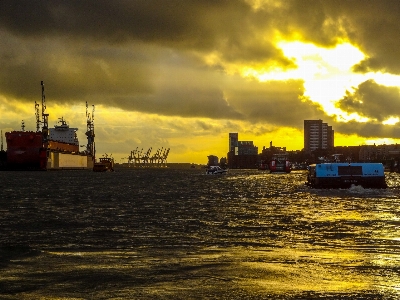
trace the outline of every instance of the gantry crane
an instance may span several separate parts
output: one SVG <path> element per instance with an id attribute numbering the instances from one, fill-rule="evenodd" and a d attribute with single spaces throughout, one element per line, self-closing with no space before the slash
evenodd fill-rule
<path id="1" fill-rule="evenodd" d="M 169 154 L 170 148 L 166 149 L 162 148 L 158 148 L 156 152 L 152 155 L 151 156 L 152 148 L 151 146 L 143 155 L 143 147 L 140 151 L 137 146 L 136 149 L 131 151 L 129 156 L 128 157 L 128 167 L 134 166 L 135 167 L 147 167 L 154 166 L 161 167 L 166 166 L 168 154 Z"/>

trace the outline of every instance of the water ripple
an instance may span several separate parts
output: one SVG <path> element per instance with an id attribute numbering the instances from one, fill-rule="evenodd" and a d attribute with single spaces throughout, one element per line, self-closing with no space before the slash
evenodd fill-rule
<path id="1" fill-rule="evenodd" d="M 62 295 L 66 298 L 142 298 L 201 299 L 205 298 L 242 299 L 355 299 L 398 298 L 400 294 L 397 284 L 400 279 L 400 176 L 396 173 L 387 174 L 388 189 L 377 190 L 354 187 L 347 189 L 311 189 L 304 185 L 306 172 L 298 171 L 287 174 L 272 174 L 251 170 L 231 170 L 225 176 L 205 176 L 202 170 L 149 169 L 145 170 L 119 170 L 114 173 L 96 173 L 83 171 L 51 172 L 0 172 L 0 295 L 9 299 L 54 298 Z"/>

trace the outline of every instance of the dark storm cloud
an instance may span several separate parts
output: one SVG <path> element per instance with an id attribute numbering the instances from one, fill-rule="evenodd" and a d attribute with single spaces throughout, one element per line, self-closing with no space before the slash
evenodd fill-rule
<path id="1" fill-rule="evenodd" d="M 103 0 L 89 1 L 56 1 L 3 0 L 0 5 L 0 26 L 18 35 L 29 37 L 60 36 L 73 36 L 74 38 L 89 39 L 93 42 L 115 44 L 119 44 L 139 41 L 183 49 L 191 49 L 203 51 L 220 50 L 228 61 L 238 61 L 276 59 L 279 64 L 288 65 L 292 64 L 259 33 L 268 28 L 271 17 L 264 12 L 256 13 L 249 4 L 239 0 L 223 1 L 209 1 L 199 0 L 195 1 L 173 0 L 167 2 L 161 1 L 143 0 L 127 1 L 123 0 L 107 1 Z"/>
<path id="2" fill-rule="evenodd" d="M 400 138 L 400 128 L 397 126 L 390 126 L 372 122 L 361 123 L 359 122 L 352 121 L 347 123 L 330 123 L 330 125 L 333 125 L 335 132 L 339 132 L 343 134 L 349 134 L 347 135 L 355 134 L 361 137 L 369 138 L 373 137 L 374 138 L 386 138 L 388 137 L 398 139 Z"/>
<path id="3" fill-rule="evenodd" d="M 228 119 L 260 121 L 284 125 L 288 124 L 301 126 L 300 115 L 314 115 L 316 111 L 310 103 L 300 102 L 299 97 L 303 92 L 302 82 L 296 81 L 284 83 L 275 82 L 271 84 L 250 80 L 244 80 L 239 76 L 230 76 L 206 67 L 189 56 L 177 56 L 175 52 L 155 49 L 147 45 L 135 45 L 131 47 L 114 47 L 106 45 L 99 47 L 80 41 L 65 45 L 61 39 L 46 40 L 38 44 L 30 39 L 25 40 L 0 31 L 0 35 L 8 43 L 8 47 L 0 48 L 0 57 L 7 57 L 0 73 L 0 89 L 4 95 L 26 101 L 30 106 L 35 100 L 40 102 L 40 80 L 45 81 L 47 103 L 50 109 L 53 104 L 74 103 L 82 103 L 86 100 L 97 105 L 102 104 L 121 108 L 128 111 L 138 111 L 163 115 L 189 117 L 207 117 L 215 119 Z M 277 117 L 284 113 L 288 114 L 288 118 Z"/>
<path id="4" fill-rule="evenodd" d="M 347 90 L 346 96 L 337 102 L 337 106 L 343 110 L 352 113 L 357 113 L 361 116 L 371 119 L 371 121 L 365 122 L 359 122 L 353 121 L 346 123 L 334 123 L 335 131 L 345 134 L 356 134 L 359 136 L 367 138 L 369 137 L 382 138 L 390 137 L 391 138 L 400 138 L 400 128 L 396 125 L 385 125 L 381 123 L 390 117 L 400 117 L 400 89 L 396 87 L 389 87 L 378 84 L 371 79 L 362 83 L 351 92 Z"/>
<path id="5" fill-rule="evenodd" d="M 147 48 L 143 49 L 139 46 L 128 49 L 104 46 L 100 48 L 92 46 L 88 43 L 64 40 L 55 38 L 51 40 L 44 39 L 39 41 L 12 36 L 8 32 L 0 31 L 0 37 L 3 42 L 0 48 L 0 88 L 1 94 L 30 102 L 37 100 L 41 92 L 40 81 L 45 80 L 46 89 L 50 94 L 52 99 L 62 103 L 82 101 L 88 96 L 103 93 L 125 93 L 148 92 L 152 89 L 149 79 L 153 74 L 147 64 L 153 61 L 156 56 L 155 51 Z"/>
<path id="6" fill-rule="evenodd" d="M 30 102 L 39 98 L 40 92 L 39 81 L 44 80 L 49 98 L 60 103 L 89 100 L 99 104 L 107 104 L 126 109 L 170 115 L 242 119 L 246 116 L 229 105 L 223 95 L 226 86 L 214 82 L 225 79 L 211 75 L 216 69 L 202 70 L 204 63 L 198 58 L 215 52 L 220 59 L 222 71 L 225 63 L 260 63 L 287 66 L 293 66 L 262 32 L 270 23 L 265 12 L 257 13 L 244 1 L 171 1 L 167 3 L 159 1 L 5 1 L 0 2 L 0 34 L 4 42 L 0 49 L 0 90 L 3 95 Z M 183 65 L 196 71 L 185 74 L 178 70 Z M 185 61 L 172 61 L 175 55 L 189 58 Z M 175 72 L 179 72 L 179 80 L 175 78 Z M 166 72 L 159 68 L 170 68 Z"/>
<path id="7" fill-rule="evenodd" d="M 349 7 L 347 11 L 347 16 L 351 23 L 353 30 L 349 31 L 351 39 L 354 40 L 369 57 L 355 68 L 361 72 L 370 70 L 375 71 L 384 71 L 392 73 L 400 73 L 400 62 L 398 58 L 398 50 L 400 47 L 400 25 L 399 21 L 400 15 L 400 6 L 398 1 L 364 1 L 360 4 L 362 8 L 356 6 L 357 1 L 349 1 Z M 350 10 L 360 8 L 351 15 Z"/>
<path id="8" fill-rule="evenodd" d="M 239 86 L 233 88 L 228 93 L 228 99 L 233 106 L 246 115 L 246 119 L 255 122 L 261 122 L 283 126 L 289 126 L 299 128 L 303 128 L 303 121 L 305 117 L 315 119 L 322 119 L 327 117 L 319 106 L 313 103 L 303 96 L 304 89 L 302 81 L 291 80 L 287 81 L 273 81 L 261 83 L 257 83 L 254 81 L 248 81 L 244 82 Z"/>
<path id="9" fill-rule="evenodd" d="M 357 66 L 358 70 L 374 69 L 379 70 L 385 69 L 394 72 L 400 71 L 397 55 L 400 44 L 400 32 L 399 28 L 400 6 L 393 0 L 379 1 L 362 0 L 356 1 L 326 0 L 314 1 L 293 0 L 281 1 L 266 1 L 259 9 L 255 9 L 250 5 L 250 1 L 232 0 L 228 1 L 192 0 L 172 0 L 167 2 L 152 0 L 137 0 L 133 1 L 119 0 L 112 1 L 46 0 L 3 0 L 0 4 L 0 26 L 10 32 L 27 37 L 57 37 L 62 36 L 89 40 L 95 43 L 107 43 L 112 45 L 142 41 L 174 48 L 207 52 L 212 51 L 219 51 L 224 60 L 238 62 L 266 62 L 289 67 L 294 65 L 270 42 L 274 32 L 280 32 L 285 36 L 290 36 L 294 33 L 300 33 L 303 40 L 321 44 L 327 46 L 334 46 L 340 39 L 347 38 L 361 47 L 369 57 L 366 61 Z"/>
<path id="10" fill-rule="evenodd" d="M 121 98 L 116 97 L 109 104 L 120 107 L 127 110 L 138 110 L 144 112 L 157 114 L 161 112 L 163 115 L 189 117 L 208 117 L 218 119 L 230 118 L 233 119 L 243 119 L 244 117 L 241 113 L 236 111 L 223 97 L 222 92 L 217 90 L 197 90 L 194 88 L 182 89 L 178 92 L 175 90 L 159 90 L 156 94 L 147 96 L 145 95 L 139 95 L 135 97 Z"/>
<path id="11" fill-rule="evenodd" d="M 389 87 L 377 84 L 372 80 L 368 80 L 359 85 L 353 92 L 347 91 L 344 98 L 337 102 L 337 106 L 343 110 L 352 113 L 357 113 L 362 116 L 374 119 L 381 122 L 391 117 L 400 117 L 400 89 L 396 87 Z"/>
<path id="12" fill-rule="evenodd" d="M 139 0 L 131 1 L 118 0 L 112 1 L 98 0 L 94 1 L 58 0 L 50 1 L 46 0 L 38 1 L 21 0 L 13 1 L 2 1 L 0 16 L 2 26 L 17 34 L 28 36 L 60 35 L 59 34 L 76 36 L 115 43 L 121 43 L 134 39 L 149 41 L 179 41 L 184 37 L 184 42 L 189 39 L 197 40 L 202 37 L 189 34 L 195 26 L 187 28 L 191 24 L 195 25 L 198 20 L 197 16 L 206 10 L 208 3 L 212 12 L 213 3 L 199 2 L 171 1 L 167 3 L 159 1 L 143 1 Z M 207 36 L 212 36 L 212 31 Z"/>
<path id="13" fill-rule="evenodd" d="M 220 90 L 218 88 L 205 90 L 190 83 L 179 81 L 182 86 L 178 92 L 171 81 L 153 96 L 139 96 L 127 99 L 115 99 L 115 103 L 125 103 L 124 109 L 129 110 L 135 108 L 150 113 L 157 113 L 161 110 L 164 115 L 176 115 L 190 117 L 210 117 L 216 119 L 226 119 L 247 120 L 255 123 L 260 122 L 282 126 L 289 126 L 302 128 L 304 115 L 315 119 L 328 118 L 320 107 L 305 98 L 299 99 L 303 89 L 302 82 L 293 80 L 284 82 L 277 81 L 262 83 L 249 80 L 236 87 L 232 84 L 228 84 Z M 211 80 L 208 85 L 212 86 Z"/>
<path id="14" fill-rule="evenodd" d="M 382 69 L 395 72 L 400 70 L 397 54 L 399 47 L 399 6 L 396 1 L 341 1 L 337 0 L 305 1 L 301 0 L 267 1 L 255 10 L 250 1 L 232 0 L 161 1 L 149 0 L 82 1 L 4 0 L 0 2 L 0 94 L 30 103 L 40 98 L 40 80 L 44 80 L 49 101 L 77 103 L 88 100 L 97 104 L 105 104 L 125 109 L 159 114 L 192 117 L 228 118 L 291 126 L 302 128 L 302 119 L 327 118 L 319 108 L 303 98 L 304 88 L 301 82 L 283 82 L 259 83 L 252 81 L 233 81 L 224 73 L 230 65 L 261 66 L 266 70 L 273 67 L 290 68 L 295 67 L 295 62 L 288 59 L 273 45 L 276 32 L 289 39 L 295 35 L 302 40 L 332 47 L 342 39 L 349 39 L 360 47 L 370 57 L 356 67 L 357 70 Z M 354 111 L 381 120 L 397 109 L 395 90 L 364 83 L 355 94 L 349 93 L 340 103 L 341 108 L 350 112 Z M 374 101 L 375 96 L 381 97 L 386 107 L 379 107 Z M 214 62 L 206 64 L 207 58 L 213 55 L 217 57 Z M 363 97 L 363 106 L 358 100 Z"/>

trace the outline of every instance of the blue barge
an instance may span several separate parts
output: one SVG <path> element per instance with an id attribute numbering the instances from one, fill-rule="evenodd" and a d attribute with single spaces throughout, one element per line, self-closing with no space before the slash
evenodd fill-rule
<path id="1" fill-rule="evenodd" d="M 308 168 L 307 180 L 306 184 L 313 188 L 348 188 L 352 185 L 360 185 L 365 188 L 386 188 L 387 186 L 385 179 L 384 168 L 383 164 L 379 163 L 320 163 L 311 165 Z"/>

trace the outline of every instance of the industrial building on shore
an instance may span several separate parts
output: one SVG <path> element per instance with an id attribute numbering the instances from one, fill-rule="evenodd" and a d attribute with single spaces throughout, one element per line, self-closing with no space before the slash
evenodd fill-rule
<path id="1" fill-rule="evenodd" d="M 227 154 L 227 164 L 229 168 L 234 169 L 246 169 L 257 168 L 258 162 L 259 162 L 258 147 L 253 144 L 253 141 L 239 141 L 238 137 L 238 133 L 229 133 L 229 151 Z"/>

